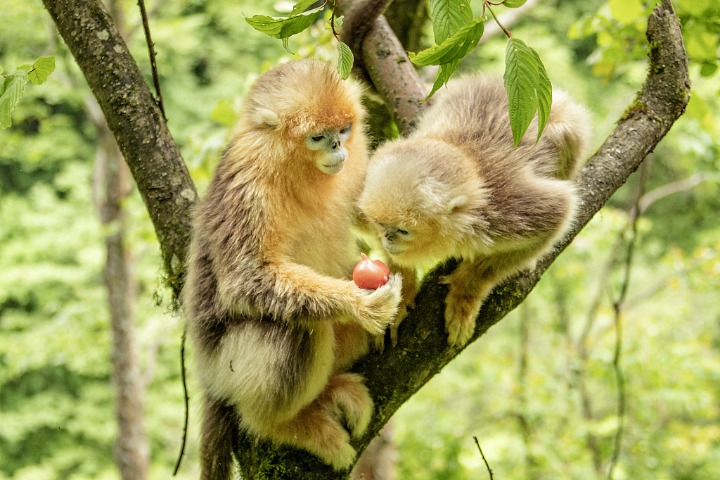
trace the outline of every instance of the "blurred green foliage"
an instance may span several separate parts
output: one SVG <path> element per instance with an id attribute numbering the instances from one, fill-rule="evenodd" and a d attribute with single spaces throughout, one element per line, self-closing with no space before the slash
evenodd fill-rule
<path id="1" fill-rule="evenodd" d="M 96 132 L 85 110 L 91 94 L 38 0 L 5 0 L 0 18 L 0 63 L 7 71 L 45 55 L 54 55 L 58 67 L 45 84 L 30 88 L 14 113 L 12 127 L 0 133 L 0 479 L 91 479 L 118 478 L 111 454 L 116 430 L 110 372 L 110 331 L 103 282 L 104 234 L 93 205 Z M 633 177 L 556 262 L 527 301 L 460 356 L 400 410 L 394 420 L 399 479 L 485 479 L 486 471 L 472 438 L 476 435 L 497 478 L 604 478 L 616 425 L 615 386 L 611 365 L 614 344 L 613 307 L 624 263 L 618 240 L 627 227 L 637 180 Z M 691 59 L 693 96 L 687 112 L 653 154 L 647 192 L 677 185 L 676 192 L 657 198 L 641 216 L 639 242 L 623 317 L 623 366 L 627 381 L 628 408 L 617 479 L 720 479 L 720 264 L 718 108 L 717 53 L 720 12 L 714 1 L 676 1 Z M 201 191 L 209 178 L 249 85 L 258 74 L 288 54 L 280 42 L 253 31 L 243 20 L 243 15 L 288 13 L 287 6 L 225 0 L 183 0 L 148 6 L 170 128 Z M 591 107 L 596 123 L 595 147 L 607 136 L 644 76 L 646 2 L 538 2 L 512 30 L 537 50 L 555 87 L 567 90 Z M 135 195 L 126 201 L 130 230 L 128 240 L 139 284 L 137 327 L 147 385 L 146 424 L 152 446 L 152 478 L 168 478 L 180 445 L 183 414 L 179 361 L 181 320 L 172 315 L 160 277 L 157 242 L 140 199 Z M 501 72 L 506 39 L 498 37 L 483 43 L 459 69 Z M 336 48 L 322 25 L 292 38 L 298 55 L 332 58 Z M 129 45 L 149 80 L 149 63 L 135 3 L 123 3 Z M 198 410 L 193 407 L 189 449 L 179 478 L 197 478 L 196 446 Z"/>

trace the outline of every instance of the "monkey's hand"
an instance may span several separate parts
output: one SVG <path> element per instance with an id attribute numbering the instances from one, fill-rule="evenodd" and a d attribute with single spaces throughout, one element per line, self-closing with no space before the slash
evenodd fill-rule
<path id="1" fill-rule="evenodd" d="M 401 299 L 402 276 L 398 274 L 391 274 L 388 282 L 375 290 L 360 290 L 360 292 L 355 312 L 354 313 L 359 323 L 365 330 L 374 335 L 382 334 L 390 323 L 395 319 Z"/>
<path id="2" fill-rule="evenodd" d="M 475 328 L 477 318 L 482 302 L 482 295 L 478 299 L 478 295 L 465 293 L 462 288 L 454 288 L 451 283 L 450 291 L 446 299 L 445 322 L 445 328 L 448 335 L 448 343 L 453 346 L 461 346 L 466 344 L 471 338 Z"/>
<path id="3" fill-rule="evenodd" d="M 480 280 L 483 275 L 469 276 L 475 270 L 470 262 L 463 261 L 454 272 L 441 278 L 442 283 L 449 285 L 449 291 L 446 298 L 445 319 L 445 328 L 448 335 L 448 343 L 452 346 L 463 346 L 469 341 L 473 334 L 481 305 L 491 290 L 494 284 L 491 282 Z"/>

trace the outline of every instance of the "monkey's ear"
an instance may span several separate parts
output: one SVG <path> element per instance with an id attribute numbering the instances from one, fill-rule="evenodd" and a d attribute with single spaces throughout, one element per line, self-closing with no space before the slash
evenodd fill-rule
<path id="1" fill-rule="evenodd" d="M 455 196 L 448 202 L 447 209 L 447 213 L 450 214 L 463 210 L 468 206 L 470 202 L 470 198 L 466 195 L 461 194 Z"/>
<path id="2" fill-rule="evenodd" d="M 265 108 L 259 107 L 261 108 L 256 108 L 254 118 L 255 123 L 259 125 L 264 125 L 274 129 L 278 127 L 280 123 L 280 119 L 277 113 L 272 110 Z"/>

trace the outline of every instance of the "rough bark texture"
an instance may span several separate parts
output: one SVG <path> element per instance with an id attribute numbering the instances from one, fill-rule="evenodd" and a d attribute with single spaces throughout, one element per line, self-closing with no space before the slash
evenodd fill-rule
<path id="1" fill-rule="evenodd" d="M 155 224 L 173 286 L 177 287 L 181 278 L 188 237 L 188 209 L 195 198 L 195 191 L 158 110 L 133 61 L 97 0 L 43 0 L 99 100 L 131 168 Z M 689 97 L 687 60 L 678 23 L 669 0 L 664 0 L 649 19 L 648 32 L 650 65 L 646 82 L 612 134 L 582 170 L 578 183 L 582 198 L 579 216 L 572 230 L 554 251 L 542 260 L 536 269 L 498 287 L 481 309 L 473 340 L 479 337 L 523 301 L 552 261 L 635 170 L 682 113 Z M 416 299 L 416 307 L 401 326 L 399 344 L 380 355 L 370 355 L 353 369 L 364 375 L 376 404 L 376 412 L 367 434 L 353 444 L 361 451 L 400 406 L 459 353 L 463 348 L 448 348 L 443 323 L 444 299 L 448 289 L 438 283 L 438 278 L 453 268 L 452 262 L 440 267 L 427 276 Z M 411 131 L 422 108 L 420 101 L 426 93 L 402 48 L 383 17 L 376 19 L 363 42 L 363 59 L 373 81 L 404 132 Z M 244 479 L 345 479 L 349 472 L 335 472 L 310 455 L 290 448 L 276 448 L 241 435 L 236 440 L 236 450 Z"/>
<path id="2" fill-rule="evenodd" d="M 190 208 L 197 197 L 195 188 L 175 143 L 170 134 L 160 111 L 140 71 L 102 2 L 98 0 L 43 0 L 63 39 L 75 58 L 100 105 L 136 182 L 154 225 L 160 245 L 168 283 L 177 297 L 182 285 L 190 230 Z"/>
<path id="3" fill-rule="evenodd" d="M 429 102 L 422 103 L 428 92 L 420 79 L 405 50 L 383 15 L 377 15 L 373 8 L 354 10 L 362 12 L 373 18 L 366 30 L 363 26 L 362 31 L 368 31 L 359 43 L 362 49 L 362 64 L 368 77 L 379 94 L 398 125 L 401 134 L 406 135 L 415 128 L 417 119 L 420 113 L 429 106 Z M 348 0 L 337 1 L 337 8 L 342 12 L 352 3 Z M 351 18 L 347 23 L 362 24 L 366 22 Z M 377 0 L 362 0 L 360 4 L 374 4 Z"/>

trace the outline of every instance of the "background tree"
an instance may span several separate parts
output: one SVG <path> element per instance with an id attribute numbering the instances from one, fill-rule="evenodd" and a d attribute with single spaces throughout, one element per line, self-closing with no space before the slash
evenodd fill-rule
<path id="1" fill-rule="evenodd" d="M 60 12 L 54 11 L 51 2 L 46 2 L 50 11 L 56 15 L 59 29 L 63 32 L 63 21 L 71 22 L 82 17 L 83 10 L 90 15 L 86 19 L 91 18 L 101 22 L 102 28 L 91 27 L 92 22 L 85 22 L 86 29 L 73 29 L 77 38 L 73 40 L 67 39 L 70 49 L 81 48 L 73 44 L 76 40 L 83 48 L 90 47 L 77 57 L 79 63 L 88 62 L 86 69 L 98 68 L 93 81 L 93 74 L 87 75 L 89 84 L 97 83 L 95 89 L 100 97 L 107 94 L 100 92 L 102 85 L 111 86 L 113 91 L 123 93 L 105 100 L 105 114 L 109 117 L 116 114 L 116 123 L 125 123 L 116 127 L 124 130 L 122 134 L 117 134 L 120 145 L 124 147 L 126 156 L 134 157 L 136 162 L 135 176 L 142 176 L 143 168 L 155 168 L 155 163 L 162 164 L 168 156 L 163 133 L 164 123 L 152 101 L 151 96 L 142 81 L 142 75 L 129 75 L 129 71 L 117 67 L 122 64 L 124 69 L 133 64 L 127 55 L 121 56 L 121 64 L 114 64 L 115 57 L 103 54 L 94 59 L 87 56 L 95 52 L 122 52 L 125 46 L 120 42 L 116 42 L 110 19 L 97 9 L 89 8 L 93 3 L 71 2 L 64 2 L 56 7 Z M 375 422 L 376 429 L 408 396 L 459 352 L 446 350 L 441 325 L 436 314 L 441 311 L 441 301 L 444 294 L 440 287 L 432 283 L 432 279 L 436 277 L 431 273 L 422 298 L 423 306 L 418 306 L 415 319 L 409 321 L 403 332 L 403 339 L 408 340 L 397 349 L 381 358 L 372 358 L 358 368 L 365 371 L 373 385 L 373 393 L 384 403 Z M 634 106 L 639 108 L 631 109 L 619 125 L 620 130 L 612 135 L 586 169 L 583 177 L 584 193 L 588 210 L 583 213 L 588 217 L 604 204 L 609 196 L 624 180 L 637 165 L 644 155 L 667 129 L 671 122 L 657 122 L 666 112 L 657 107 L 658 104 L 652 94 L 654 86 L 653 79 L 661 80 L 662 86 L 657 90 L 669 93 L 685 92 L 685 84 L 682 78 L 674 85 L 678 88 L 671 88 L 667 82 L 676 77 L 669 71 L 674 63 L 662 61 L 663 68 L 652 68 L 642 96 Z M 145 189 L 146 204 L 150 210 L 158 208 L 153 215 L 160 242 L 163 247 L 166 268 L 171 283 L 177 287 L 181 281 L 181 263 L 182 248 L 177 246 L 182 244 L 183 228 L 182 219 L 187 207 L 194 198 L 194 189 L 187 190 L 193 184 L 180 182 L 174 179 L 176 174 L 182 177 L 182 168 L 176 165 L 167 171 L 161 167 L 156 169 L 155 174 L 145 179 L 146 183 L 137 178 L 139 190 Z M 476 335 L 483 333 L 491 324 L 495 322 L 532 287 L 533 282 L 541 275 L 539 270 L 523 282 L 510 284 L 502 288 L 488 307 L 484 309 Z M 183 107 L 181 102 L 175 102 L 175 111 L 170 110 L 169 117 L 177 127 L 173 133 L 181 139 L 186 146 L 193 141 L 187 142 L 182 120 L 175 124 L 175 119 L 188 118 L 185 110 L 193 110 L 188 106 Z M 525 414 L 528 436 L 539 436 L 547 434 L 538 427 L 536 419 L 541 417 L 533 415 L 532 403 L 520 411 Z M 200 59 L 187 57 L 182 60 L 195 63 L 187 66 L 194 74 L 198 82 L 207 81 L 207 67 L 214 64 L 205 62 Z M 373 362 L 379 362 L 390 371 L 397 366 L 404 365 L 403 375 L 398 375 L 391 381 L 371 373 L 378 363 Z M 201 7 L 202 13 L 210 17 L 215 26 L 220 25 L 233 12 L 232 8 L 213 12 L 211 8 Z M 197 170 L 198 159 L 203 157 L 202 153 L 189 158 L 188 164 L 193 170 L 196 179 L 201 181 L 207 173 Z M 166 203 L 174 210 L 176 205 L 182 205 L 172 213 L 175 224 L 164 223 L 161 213 Z M 148 144 L 139 145 L 147 150 L 143 153 L 138 153 L 133 136 L 139 132 L 151 139 Z M 24 301 L 22 296 L 10 294 L 4 297 L 5 312 L 17 311 L 11 303 L 19 298 Z M 572 309 L 572 305 L 567 305 L 569 288 L 558 293 L 558 308 Z M 222 121 L 229 118 L 228 109 L 219 108 L 212 112 L 205 112 Z M 283 450 L 279 455 L 288 462 L 283 467 L 290 469 L 295 458 L 293 454 Z M 543 469 L 543 462 L 536 452 L 530 452 L 534 467 Z M 650 43 L 659 47 L 652 51 L 656 54 L 665 53 L 662 37 Z M 189 6 L 181 15 L 187 25 L 195 7 Z M 641 146 L 643 132 L 652 132 L 650 143 Z M 228 72 L 218 69 L 216 62 L 214 73 L 218 73 L 218 77 L 228 76 Z M 675 115 L 681 111 L 682 100 L 671 113 Z M 23 208 L 30 213 L 29 209 L 15 202 L 14 211 Z M 164 152 L 153 151 L 158 141 Z M 3 317 L 3 328 L 7 328 L 7 312 Z M 611 165 L 604 162 L 607 153 L 612 160 Z M 532 336 L 535 331 L 531 325 L 526 334 Z M 161 27 L 160 34 L 154 38 L 159 42 L 163 40 Z M 622 206 L 622 196 L 617 198 L 616 205 Z M 123 98 L 132 99 L 127 106 L 123 104 Z M 532 378 L 532 372 L 526 371 L 524 378 Z M 492 385 L 493 381 L 490 377 L 484 385 Z M 407 362 L 412 361 L 413 369 L 408 369 Z M 607 452 L 601 451 L 601 456 L 607 459 Z M 168 95 L 172 106 L 173 91 Z M 174 48 L 194 48 L 186 46 L 178 45 Z M 27 308 L 32 309 L 32 301 L 28 301 Z M 452 461 L 444 465 L 451 470 Z M 124 72 L 113 78 L 113 72 Z M 146 90 L 145 94 L 139 94 L 136 90 Z M 144 112 L 150 112 L 150 117 L 146 119 Z M 661 14 L 661 20 L 671 18 Z M 118 117 L 117 112 L 121 112 L 122 122 Z M 128 157 L 128 162 L 132 164 L 133 159 Z M 408 74 L 404 74 L 402 78 L 408 79 Z M 573 283 L 565 278 L 564 283 Z M 8 205 L 6 196 L 3 204 Z M 69 471 L 76 467 L 69 465 Z M 83 39 L 83 31 L 88 37 Z M 154 135 L 160 140 L 152 140 Z M 3 387 L 3 392 L 11 392 Z M 107 79 L 102 75 L 111 75 Z M 69 283 L 66 279 L 60 283 Z M 564 301 L 561 292 L 566 295 Z M 5 346 L 2 352 L 8 352 Z M 173 38 L 170 33 L 166 38 Z M 677 101 L 677 96 L 670 99 Z M 599 418 L 596 413 L 592 418 Z M 135 78 L 128 82 L 127 78 Z M 630 139 L 634 142 L 622 141 Z M 399 379 L 403 385 L 397 384 Z M 314 464 L 312 467 L 322 468 Z M 426 92 L 420 92 L 421 97 Z M 197 37 L 202 38 L 201 32 Z M 73 249 L 78 247 L 67 247 Z"/>

